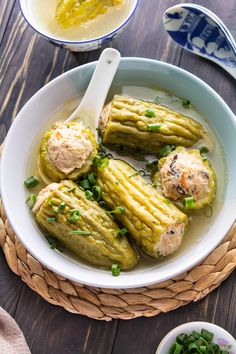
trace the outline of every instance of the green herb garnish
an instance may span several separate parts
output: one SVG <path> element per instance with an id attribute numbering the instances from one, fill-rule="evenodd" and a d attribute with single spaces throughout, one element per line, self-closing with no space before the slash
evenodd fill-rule
<path id="1" fill-rule="evenodd" d="M 204 145 L 203 145 L 199 147 L 199 151 L 202 157 L 205 157 L 203 156 L 209 152 L 209 151 L 208 147 Z"/>
<path id="2" fill-rule="evenodd" d="M 161 100 L 162 99 L 158 96 L 156 96 L 155 100 L 153 102 L 156 104 L 160 104 Z"/>
<path id="3" fill-rule="evenodd" d="M 184 108 L 188 108 L 187 109 L 191 107 L 191 103 L 188 99 L 184 98 L 182 100 L 182 104 Z"/>
<path id="4" fill-rule="evenodd" d="M 150 118 L 155 117 L 155 111 L 151 109 L 147 109 L 145 112 L 145 116 Z"/>
<path id="5" fill-rule="evenodd" d="M 100 207 L 104 209 L 106 209 L 107 206 L 105 202 L 103 200 L 99 202 Z"/>
<path id="6" fill-rule="evenodd" d="M 196 199 L 195 201 L 194 197 L 186 197 L 185 199 L 184 197 L 183 204 L 186 209 L 194 209 L 196 206 Z"/>
<path id="7" fill-rule="evenodd" d="M 102 169 L 106 168 L 109 164 L 109 159 L 107 158 L 106 158 L 102 159 L 102 160 L 98 167 L 101 169 Z"/>
<path id="8" fill-rule="evenodd" d="M 93 186 L 92 190 L 93 196 L 95 201 L 99 202 L 101 200 L 102 196 L 102 190 L 100 186 Z"/>
<path id="9" fill-rule="evenodd" d="M 56 217 L 48 217 L 47 220 L 49 223 L 55 223 L 56 221 Z"/>
<path id="10" fill-rule="evenodd" d="M 149 131 L 159 131 L 161 127 L 162 126 L 158 123 L 153 123 L 155 124 L 148 124 L 147 129 Z"/>
<path id="11" fill-rule="evenodd" d="M 30 209 L 32 209 L 36 201 L 36 196 L 33 194 L 31 194 L 26 201 L 26 203 Z"/>
<path id="12" fill-rule="evenodd" d="M 71 212 L 70 213 L 71 217 L 70 216 L 70 221 L 77 222 L 79 220 L 80 216 L 80 211 L 77 209 L 73 209 L 69 211 Z"/>
<path id="13" fill-rule="evenodd" d="M 97 179 L 97 174 L 95 173 L 91 173 L 87 175 L 87 178 L 92 186 L 93 185 L 96 183 Z"/>
<path id="14" fill-rule="evenodd" d="M 90 183 L 88 179 L 85 179 L 79 182 L 79 186 L 84 190 L 90 189 L 91 187 Z"/>
<path id="15" fill-rule="evenodd" d="M 89 200 L 93 200 L 93 194 L 90 190 L 86 190 L 85 193 L 85 197 Z"/>
<path id="16" fill-rule="evenodd" d="M 119 206 L 114 209 L 115 210 L 110 211 L 106 211 L 106 213 L 110 215 L 115 214 L 121 214 L 125 213 L 125 209 L 126 208 L 122 207 Z"/>
<path id="17" fill-rule="evenodd" d="M 69 234 L 80 235 L 84 236 L 88 236 L 91 235 L 91 232 L 79 230 L 74 230 L 70 232 L 69 233 Z"/>
<path id="18" fill-rule="evenodd" d="M 45 237 L 50 246 L 50 248 L 54 250 L 55 249 L 56 249 L 61 252 L 63 252 L 65 247 L 63 243 L 55 238 L 49 235 Z"/>
<path id="19" fill-rule="evenodd" d="M 127 234 L 128 230 L 125 228 L 121 228 L 123 229 L 119 229 L 118 233 L 117 231 L 117 236 L 120 237 L 121 237 Z"/>
<path id="20" fill-rule="evenodd" d="M 75 187 L 68 189 L 68 192 L 74 192 L 76 189 L 76 187 Z"/>
<path id="21" fill-rule="evenodd" d="M 230 346 L 225 347 L 221 348 L 218 344 L 213 343 L 214 334 L 204 329 L 202 329 L 200 333 L 194 331 L 190 334 L 181 334 L 177 336 L 174 344 L 169 348 L 168 354 L 189 354 L 193 353 L 204 354 L 229 354 L 228 350 Z"/>
<path id="22" fill-rule="evenodd" d="M 112 264 L 111 271 L 112 269 L 112 275 L 115 276 L 119 276 L 120 274 L 120 266 L 117 264 Z"/>
<path id="23" fill-rule="evenodd" d="M 175 145 L 174 145 L 170 144 L 172 145 L 167 145 L 160 150 L 158 155 L 161 157 L 165 157 L 169 155 L 171 151 L 172 152 L 175 148 Z"/>
<path id="24" fill-rule="evenodd" d="M 33 188 L 39 184 L 39 180 L 36 176 L 32 176 L 28 178 L 27 178 L 24 182 L 25 187 L 29 189 L 32 188 Z"/>

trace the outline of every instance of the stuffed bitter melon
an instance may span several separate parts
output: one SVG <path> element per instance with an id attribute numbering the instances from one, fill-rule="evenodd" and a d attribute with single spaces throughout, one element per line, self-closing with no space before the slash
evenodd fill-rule
<path id="1" fill-rule="evenodd" d="M 51 183 L 52 181 L 59 182 L 64 179 L 70 179 L 75 180 L 81 175 L 87 173 L 91 167 L 93 158 L 97 153 L 97 143 L 94 135 L 90 129 L 81 127 L 81 123 L 71 122 L 69 123 L 56 123 L 51 129 L 46 132 L 41 140 L 39 156 L 39 168 L 40 174 L 46 183 Z"/>
<path id="2" fill-rule="evenodd" d="M 161 105 L 152 102 L 148 102 L 131 98 L 126 96 L 115 95 L 111 103 L 106 106 L 103 111 L 100 122 L 100 128 L 103 138 L 104 144 L 111 144 L 124 145 L 132 147 L 137 147 L 149 152 L 158 152 L 163 144 L 173 144 L 188 147 L 192 145 L 202 138 L 204 130 L 200 123 L 186 116 Z"/>
<path id="3" fill-rule="evenodd" d="M 105 13 L 108 9 L 110 7 L 116 6 L 121 4 L 123 0 L 57 0 L 57 4 L 55 18 L 57 22 L 65 28 L 69 28 L 75 26 L 93 19 L 99 15 Z"/>
<path id="4" fill-rule="evenodd" d="M 143 179 L 136 170 L 135 170 L 128 164 L 120 160 L 109 160 L 109 165 L 105 168 L 98 168 L 98 183 L 103 191 L 103 198 L 109 207 L 114 210 L 118 206 L 123 208 L 124 213 L 115 214 L 115 216 L 129 231 L 132 237 L 136 239 L 138 245 L 148 254 L 156 258 L 160 255 L 166 256 L 174 252 L 181 244 L 184 233 L 188 220 L 186 215 L 173 205 L 170 201 L 165 198 L 154 188 Z"/>
<path id="5" fill-rule="evenodd" d="M 187 150 L 183 147 L 179 147 L 173 151 L 166 157 L 164 157 L 159 160 L 158 167 L 159 171 L 154 175 L 153 182 L 160 186 L 163 191 L 163 194 L 168 198 L 174 201 L 178 207 L 185 209 L 199 209 L 211 204 L 215 196 L 216 190 L 216 179 L 214 170 L 212 169 L 210 161 L 202 156 L 201 155 L 199 150 Z"/>
<path id="6" fill-rule="evenodd" d="M 56 238 L 64 243 L 66 247 L 85 260 L 95 265 L 106 268 L 110 268 L 114 263 L 119 264 L 121 269 L 130 269 L 137 263 L 138 257 L 136 251 L 130 244 L 125 236 L 118 237 L 119 227 L 97 203 L 86 199 L 84 192 L 73 182 L 68 180 L 60 183 L 61 184 L 54 183 L 48 186 L 39 193 L 33 211 L 35 213 L 37 222 L 49 233 Z"/>

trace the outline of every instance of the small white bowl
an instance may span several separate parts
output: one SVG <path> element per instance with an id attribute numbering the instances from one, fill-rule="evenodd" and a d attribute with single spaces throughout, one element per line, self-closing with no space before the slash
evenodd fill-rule
<path id="1" fill-rule="evenodd" d="M 74 52 L 84 52 L 96 50 L 102 47 L 107 45 L 120 35 L 127 26 L 129 22 L 133 16 L 139 4 L 139 0 L 132 0 L 132 5 L 130 10 L 123 22 L 119 26 L 115 28 L 111 31 L 103 35 L 92 39 L 76 41 L 77 40 L 63 40 L 56 37 L 50 35 L 44 31 L 42 29 L 32 16 L 27 4 L 29 0 L 19 0 L 19 5 L 24 18 L 30 27 L 53 44 L 70 50 Z"/>
<path id="2" fill-rule="evenodd" d="M 217 344 L 221 347 L 220 348 L 228 350 L 230 354 L 236 354 L 236 341 L 231 334 L 222 328 L 212 323 L 206 322 L 196 321 L 198 322 L 189 322 L 181 325 L 175 328 L 166 335 L 162 340 L 157 349 L 156 354 L 168 354 L 170 348 L 175 342 L 177 336 L 183 333 L 190 334 L 194 331 L 201 332 L 202 329 L 205 329 L 210 332 L 214 334 L 213 342 Z"/>

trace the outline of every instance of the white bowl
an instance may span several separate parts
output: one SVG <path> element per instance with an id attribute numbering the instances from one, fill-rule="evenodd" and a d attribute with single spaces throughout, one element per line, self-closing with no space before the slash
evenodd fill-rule
<path id="1" fill-rule="evenodd" d="M 92 39 L 84 40 L 64 40 L 60 39 L 55 36 L 51 36 L 42 29 L 40 25 L 35 19 L 32 15 L 28 5 L 28 0 L 19 0 L 19 5 L 22 13 L 25 19 L 29 26 L 42 36 L 47 39 L 53 44 L 70 50 L 74 52 L 84 52 L 96 50 L 102 47 L 107 45 L 119 36 L 127 26 L 129 22 L 133 16 L 139 4 L 139 0 L 132 0 L 132 5 L 130 10 L 123 22 L 119 26 L 115 28 L 110 32 L 98 37 Z"/>
<path id="2" fill-rule="evenodd" d="M 236 166 L 235 162 L 236 142 L 236 124 L 235 117 L 226 104 L 215 91 L 195 76 L 175 66 L 154 60 L 139 58 L 123 58 L 120 64 L 112 86 L 135 85 L 141 87 L 159 86 L 168 89 L 181 97 L 187 97 L 202 112 L 207 116 L 215 133 L 224 147 L 226 158 L 227 180 L 224 179 L 224 171 L 217 171 L 218 192 L 224 189 L 224 194 L 217 197 L 222 204 L 214 219 L 209 219 L 209 223 L 193 244 L 188 244 L 187 235 L 179 251 L 161 262 L 157 262 L 151 265 L 139 266 L 127 272 L 122 272 L 119 277 L 112 277 L 111 272 L 85 265 L 81 262 L 70 259 L 50 249 L 33 219 L 25 202 L 26 194 L 23 183 L 29 173 L 28 165 L 33 146 L 36 148 L 44 131 L 52 124 L 52 117 L 57 109 L 72 99 L 81 96 L 87 87 L 95 67 L 95 63 L 90 63 L 71 70 L 60 76 L 45 86 L 34 95 L 22 109 L 13 123 L 5 141 L 2 155 L 1 184 L 1 191 L 3 203 L 10 222 L 19 238 L 31 254 L 50 269 L 72 280 L 94 286 L 112 288 L 125 288 L 138 287 L 167 280 L 193 267 L 205 257 L 220 243 L 235 220 L 236 207 Z"/>
<path id="3" fill-rule="evenodd" d="M 214 324 L 207 322 L 203 322 L 199 321 L 197 322 L 189 322 L 181 325 L 177 327 L 168 333 L 163 339 L 159 345 L 157 349 L 156 354 L 168 354 L 168 352 L 171 347 L 175 342 L 177 336 L 183 333 L 189 334 L 193 331 L 200 332 L 203 328 L 210 332 L 214 334 L 213 342 L 219 345 L 223 350 L 223 347 L 227 348 L 228 345 L 231 348 L 227 350 L 232 354 L 236 354 L 236 341 L 231 334 L 222 328 Z"/>

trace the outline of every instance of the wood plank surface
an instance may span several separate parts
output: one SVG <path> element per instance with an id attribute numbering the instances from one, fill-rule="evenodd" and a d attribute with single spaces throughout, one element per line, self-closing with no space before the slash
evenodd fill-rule
<path id="1" fill-rule="evenodd" d="M 235 273 L 230 276 L 223 284 L 206 298 L 200 301 L 174 311 L 151 318 L 141 318 L 129 321 L 123 321 L 101 322 L 77 315 L 71 314 L 60 308 L 49 304 L 31 290 L 15 275 L 9 270 L 2 252 L 0 250 L 0 305 L 6 309 L 16 320 L 26 337 L 28 343 L 33 354 L 150 354 L 154 354 L 156 348 L 162 338 L 166 333 L 177 325 L 187 321 L 200 320 L 214 322 L 224 327 L 236 336 L 235 316 L 236 312 L 236 302 Z M 36 34 L 27 25 L 20 14 L 17 2 L 12 0 L 0 0 L 0 85 L 1 89 L 0 102 L 0 142 L 3 142 L 12 121 L 23 106 L 34 93 L 45 84 L 62 73 L 79 65 L 98 59 L 101 50 L 89 53 L 72 53 L 54 46 Z M 124 33 L 114 41 L 113 46 L 119 50 L 123 56 L 133 56 L 146 57 L 165 61 L 180 66 L 202 78 L 216 90 L 226 101 L 235 113 L 236 105 L 235 95 L 236 83 L 229 75 L 216 65 L 182 50 L 174 44 L 163 29 L 162 20 L 162 15 L 165 9 L 183 1 L 171 0 L 142 0 L 133 20 Z M 236 0 L 228 0 L 223 3 L 219 0 L 202 0 L 192 1 L 187 2 L 197 3 L 207 7 L 220 15 L 236 37 Z"/>

